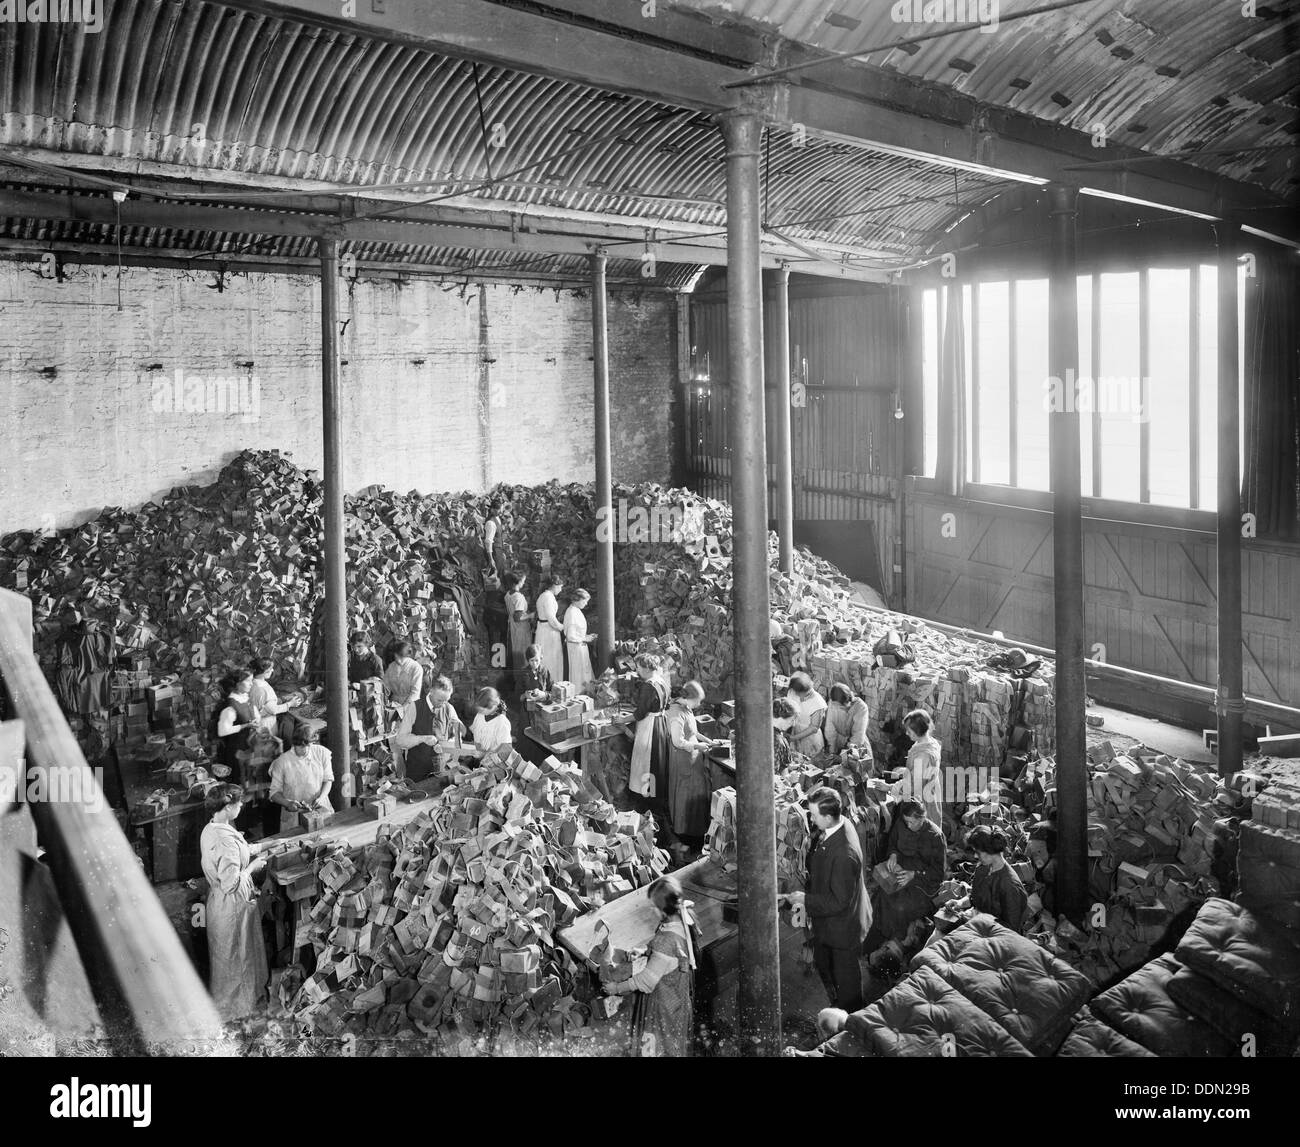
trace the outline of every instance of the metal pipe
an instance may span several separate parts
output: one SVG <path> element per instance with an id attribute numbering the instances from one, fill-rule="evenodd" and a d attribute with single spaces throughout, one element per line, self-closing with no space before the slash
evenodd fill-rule
<path id="1" fill-rule="evenodd" d="M 594 496 L 597 521 L 605 523 L 605 528 L 597 531 L 596 576 L 595 595 L 598 613 L 595 671 L 601 672 L 612 663 L 615 629 L 614 576 L 614 544 L 610 426 L 607 295 L 606 286 L 606 255 L 594 252 L 591 256 L 594 396 L 594 443 L 595 481 Z"/>
<path id="2" fill-rule="evenodd" d="M 775 327 L 775 369 L 777 425 L 776 438 L 777 529 L 779 541 L 779 568 L 783 573 L 794 573 L 793 504 L 793 478 L 790 354 L 789 267 L 783 266 L 776 271 L 775 305 L 773 319 Z"/>
<path id="3" fill-rule="evenodd" d="M 1237 253 L 1238 227 L 1223 225 L 1215 228 L 1218 245 L 1218 436 L 1217 469 L 1218 478 L 1217 567 L 1218 684 L 1216 702 L 1218 737 L 1218 772 L 1228 777 L 1242 768 L 1243 678 L 1241 541 L 1242 533 L 1239 432 L 1239 343 Z"/>
<path id="4" fill-rule="evenodd" d="M 352 794 L 344 787 L 350 775 L 349 708 L 347 669 L 346 605 L 342 453 L 342 405 L 338 313 L 338 241 L 331 238 L 318 239 L 321 277 L 322 413 L 324 432 L 324 481 L 322 513 L 324 532 L 324 599 L 325 675 L 328 747 L 331 753 L 335 780 L 330 797 L 336 809 L 347 808 Z"/>
<path id="5" fill-rule="evenodd" d="M 1056 894 L 1058 911 L 1080 923 L 1088 902 L 1087 835 L 1086 698 L 1083 546 L 1079 415 L 1074 402 L 1055 401 L 1049 414 L 1052 488 L 1056 666 L 1057 860 Z M 1050 190 L 1053 231 L 1050 289 L 1049 371 L 1062 387 L 1073 385 L 1079 373 L 1076 251 L 1077 189 L 1053 184 Z"/>
<path id="6" fill-rule="evenodd" d="M 753 111 L 742 111 L 718 117 L 726 143 L 729 357 L 732 515 L 733 519 L 734 671 L 737 730 L 737 834 L 739 877 L 739 976 L 738 1029 L 744 1054 L 777 1055 L 781 1036 L 780 978 L 776 896 L 775 817 L 772 790 L 773 762 L 766 503 L 767 472 L 765 435 L 759 173 L 762 121 Z"/>

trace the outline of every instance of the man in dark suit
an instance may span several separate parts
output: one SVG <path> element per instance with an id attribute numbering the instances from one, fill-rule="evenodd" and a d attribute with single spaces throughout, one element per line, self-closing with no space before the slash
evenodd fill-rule
<path id="1" fill-rule="evenodd" d="M 789 895 L 790 903 L 802 906 L 812 928 L 814 962 L 834 1006 L 852 1014 L 863 1006 L 861 970 L 859 960 L 863 942 L 871 923 L 871 908 L 864 884 L 864 865 L 860 844 L 853 826 L 843 819 L 841 799 L 834 790 L 824 787 L 813 791 L 808 798 L 810 818 L 822 835 L 809 857 L 807 891 Z"/>

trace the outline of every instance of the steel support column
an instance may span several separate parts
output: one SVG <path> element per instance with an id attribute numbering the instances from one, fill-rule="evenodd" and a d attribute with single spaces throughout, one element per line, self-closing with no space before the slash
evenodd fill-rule
<path id="1" fill-rule="evenodd" d="M 1086 699 L 1080 421 L 1075 402 L 1054 402 L 1049 416 L 1053 525 L 1056 673 L 1056 740 L 1058 831 L 1056 893 L 1058 910 L 1078 923 L 1088 906 L 1087 840 Z M 1054 184 L 1050 189 L 1053 230 L 1050 289 L 1049 371 L 1054 380 L 1061 380 L 1057 393 L 1073 385 L 1079 371 L 1076 249 L 1077 189 Z"/>
<path id="2" fill-rule="evenodd" d="M 739 1034 L 745 1054 L 770 1055 L 779 1052 L 781 1029 L 779 949 L 776 896 L 775 820 L 772 790 L 771 677 L 766 500 L 767 475 L 765 433 L 759 171 L 762 119 L 747 110 L 718 117 L 726 143 L 728 277 L 727 282 L 730 430 L 732 453 L 734 687 L 737 718 L 737 818 L 739 883 Z"/>
<path id="3" fill-rule="evenodd" d="M 1242 769 L 1243 679 L 1242 585 L 1241 558 L 1242 520 L 1240 488 L 1239 403 L 1238 243 L 1240 232 L 1236 226 L 1222 225 L 1215 229 L 1218 242 L 1217 293 L 1218 372 L 1217 525 L 1217 611 L 1218 683 L 1216 701 L 1218 740 L 1218 772 L 1227 777 Z"/>
<path id="4" fill-rule="evenodd" d="M 775 445 L 777 453 L 776 468 L 777 528 L 779 543 L 779 568 L 788 575 L 794 572 L 793 505 L 793 476 L 791 410 L 789 289 L 789 268 L 782 265 L 775 274 L 775 304 L 773 314 L 775 329 L 775 351 L 777 359 L 775 367 L 777 426 Z"/>
<path id="5" fill-rule="evenodd" d="M 338 240 L 325 238 L 318 240 L 321 275 L 322 410 L 324 433 L 324 482 L 322 514 L 324 533 L 324 599 L 325 681 L 329 747 L 336 781 L 330 795 L 336 809 L 346 808 L 352 795 L 345 786 L 350 773 L 349 749 L 348 658 L 343 495 L 342 416 L 338 312 Z"/>
<path id="6" fill-rule="evenodd" d="M 594 592 L 598 613 L 595 671 L 601 672 L 612 663 L 615 629 L 614 576 L 614 521 L 612 498 L 606 269 L 607 259 L 602 253 L 591 255 L 594 398 L 594 447 L 595 479 L 594 500 L 598 523 L 604 523 L 605 528 L 597 530 L 596 581 Z"/>

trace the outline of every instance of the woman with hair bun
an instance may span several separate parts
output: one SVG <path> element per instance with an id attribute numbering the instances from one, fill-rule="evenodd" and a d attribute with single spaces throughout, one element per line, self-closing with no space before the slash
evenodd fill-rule
<path id="1" fill-rule="evenodd" d="M 254 879 L 265 865 L 265 860 L 253 861 L 257 846 L 249 845 L 233 825 L 243 806 L 244 792 L 238 784 L 218 784 L 209 791 L 204 802 L 212 817 L 200 837 L 201 866 L 209 886 L 205 921 L 210 963 L 210 992 L 223 1022 L 232 1022 L 255 1012 L 266 993 L 268 969 Z"/>
<path id="2" fill-rule="evenodd" d="M 689 905 L 683 901 L 681 885 L 673 875 L 664 875 L 648 886 L 646 895 L 659 917 L 659 923 L 649 946 L 647 963 L 643 969 L 625 981 L 604 984 L 608 994 L 637 993 L 632 1016 L 632 1052 L 635 1057 L 685 1057 L 693 1055 L 695 996 L 695 975 L 700 955 L 699 934 L 688 914 Z"/>
<path id="3" fill-rule="evenodd" d="M 258 714 L 249 694 L 255 678 L 250 670 L 240 667 L 221 679 L 222 705 L 219 711 L 215 730 L 217 742 L 217 763 L 229 771 L 217 774 L 237 785 L 243 780 L 241 754 L 248 748 L 250 730 L 257 728 Z"/>
<path id="4" fill-rule="evenodd" d="M 591 599 L 590 593 L 584 587 L 575 590 L 564 616 L 563 625 L 568 667 L 568 679 L 579 691 L 595 678 L 589 646 L 596 640 L 595 635 L 588 633 L 585 610 Z"/>
<path id="5" fill-rule="evenodd" d="M 921 709 L 914 709 L 906 714 L 902 722 L 904 730 L 913 743 L 908 753 L 903 793 L 920 802 L 924 807 L 926 817 L 942 832 L 944 824 L 943 813 L 944 798 L 940 762 L 943 747 L 933 734 L 934 721 L 929 713 Z"/>
<path id="6" fill-rule="evenodd" d="M 537 597 L 536 608 L 537 627 L 534 641 L 540 648 L 544 666 L 551 672 L 553 681 L 565 680 L 564 651 L 564 627 L 558 614 L 558 596 L 563 587 L 563 580 L 557 575 L 553 574 L 546 579 L 544 591 Z"/>
<path id="7" fill-rule="evenodd" d="M 633 717 L 635 726 L 628 785 L 639 812 L 652 812 L 656 821 L 661 845 L 678 844 L 668 816 L 669 756 L 671 743 L 668 737 L 666 715 L 669 702 L 669 686 L 663 674 L 659 656 L 643 652 L 635 657 L 635 667 L 641 681 L 636 697 Z"/>
<path id="8" fill-rule="evenodd" d="M 968 847 L 977 853 L 979 864 L 973 876 L 971 893 L 968 897 L 951 902 L 951 907 L 959 911 L 971 907 L 977 912 L 991 915 L 1002 925 L 1018 933 L 1022 931 L 1027 905 L 1027 897 L 1022 881 L 1014 869 L 1007 863 L 1004 854 L 1008 843 L 1002 831 L 990 826 L 977 826 L 968 837 Z"/>

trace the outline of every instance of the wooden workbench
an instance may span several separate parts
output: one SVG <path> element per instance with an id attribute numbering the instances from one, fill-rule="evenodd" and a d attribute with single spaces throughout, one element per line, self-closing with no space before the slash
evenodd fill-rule
<path id="1" fill-rule="evenodd" d="M 418 801 L 399 801 L 394 812 L 381 820 L 376 818 L 361 806 L 353 806 L 338 812 L 320 829 L 309 833 L 301 830 L 279 833 L 262 839 L 261 845 L 286 840 L 313 845 L 327 839 L 344 843 L 350 850 L 363 847 L 374 842 L 381 827 L 397 828 L 415 819 L 421 811 L 432 808 L 435 803 L 431 797 Z"/>
<path id="2" fill-rule="evenodd" d="M 657 928 L 661 917 L 648 900 L 647 887 L 642 887 L 586 914 L 558 933 L 558 939 L 576 957 L 586 962 L 597 940 L 597 926 L 603 922 L 608 929 L 610 946 L 626 949 L 647 947 Z M 732 939 L 738 935 L 737 925 L 723 918 L 724 903 L 735 896 L 737 885 L 736 873 L 725 871 L 708 857 L 702 858 L 672 873 L 682 885 L 684 899 L 694 902 L 693 910 L 704 948 L 708 949 Z"/>

